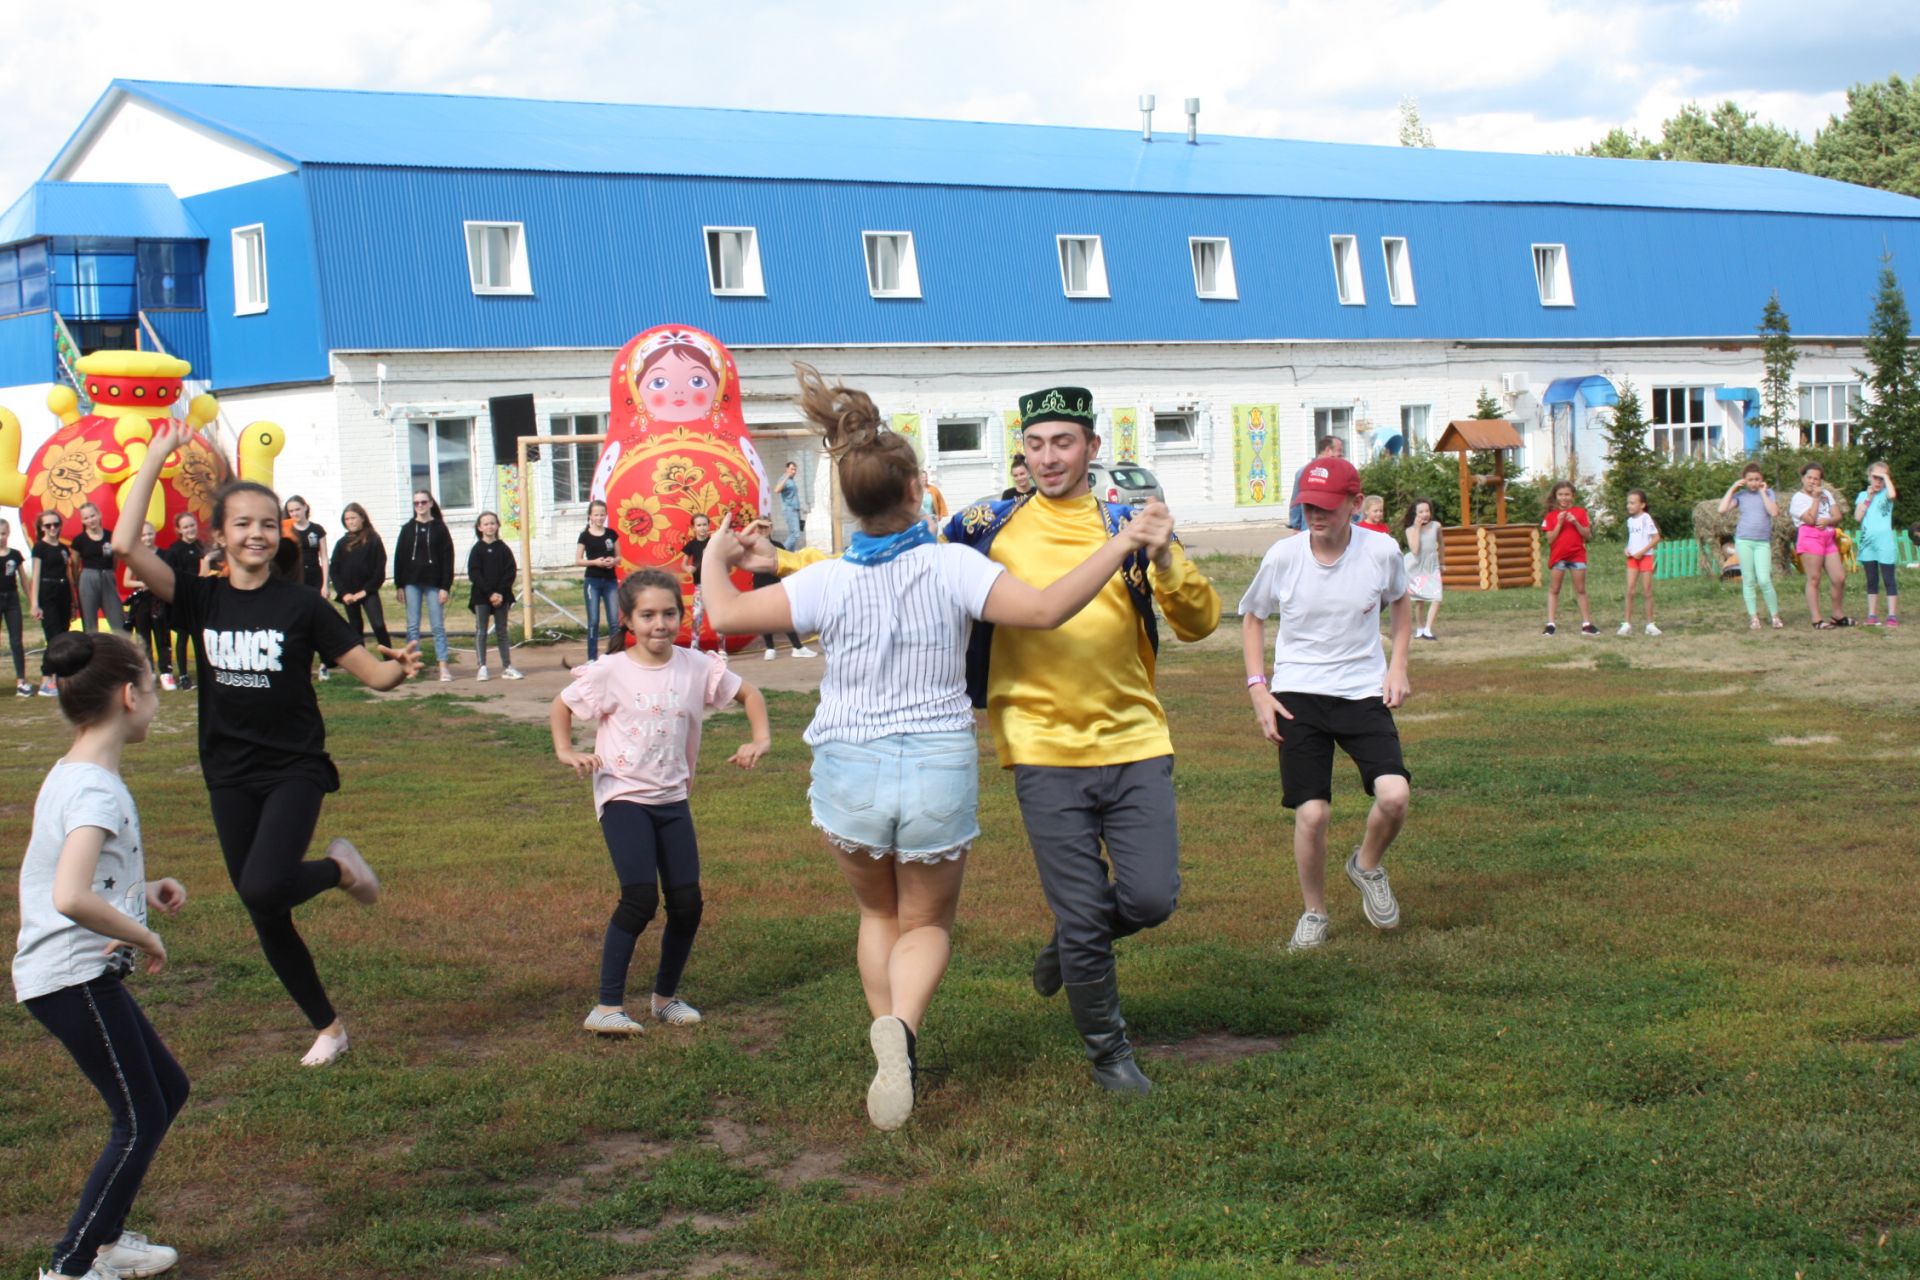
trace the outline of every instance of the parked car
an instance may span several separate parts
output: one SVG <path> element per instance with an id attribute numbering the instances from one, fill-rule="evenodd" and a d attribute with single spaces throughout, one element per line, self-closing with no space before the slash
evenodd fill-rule
<path id="1" fill-rule="evenodd" d="M 1165 500 L 1162 488 L 1154 474 L 1137 464 L 1093 462 L 1089 467 L 1089 485 L 1095 496 L 1107 502 L 1123 502 L 1135 507 L 1142 507 L 1151 499 Z"/>

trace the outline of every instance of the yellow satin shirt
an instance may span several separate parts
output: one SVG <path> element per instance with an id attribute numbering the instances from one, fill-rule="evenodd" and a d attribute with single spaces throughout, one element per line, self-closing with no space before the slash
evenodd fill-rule
<path id="1" fill-rule="evenodd" d="M 1050 632 L 996 626 L 992 642 L 987 711 L 1001 765 L 1083 766 L 1127 763 L 1173 753 L 1167 722 L 1154 688 L 1154 652 L 1125 582 L 1118 573 L 1083 611 Z M 1057 502 L 1036 493 L 997 534 L 987 554 L 1020 579 L 1040 589 L 1053 584 L 1106 541 L 1105 525 L 1093 495 Z M 1222 605 L 1214 587 L 1175 544 L 1171 572 L 1149 571 L 1151 592 L 1177 638 L 1191 642 L 1208 636 L 1218 624 Z"/>

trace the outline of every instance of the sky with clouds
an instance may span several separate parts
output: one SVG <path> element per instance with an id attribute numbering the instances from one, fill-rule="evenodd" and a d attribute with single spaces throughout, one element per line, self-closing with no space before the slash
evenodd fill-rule
<path id="1" fill-rule="evenodd" d="M 698 5 L 662 0 L 335 0 L 298 7 L 202 0 L 138 6 L 111 1 L 98 6 L 50 5 L 16 17 L 0 47 L 0 83 L 9 87 L 0 127 L 0 205 L 36 178 L 112 77 L 523 96 L 1137 128 L 1139 92 L 1159 95 L 1158 128 L 1183 129 L 1182 98 L 1201 98 L 1203 131 L 1389 144 L 1397 140 L 1398 100 L 1412 95 L 1441 147 L 1517 151 L 1572 150 L 1623 124 L 1651 133 L 1684 102 L 1733 99 L 1808 137 L 1842 107 L 1849 84 L 1920 74 L 1920 3 L 1908 0 L 1618 0 L 1022 0 L 973 0 L 916 13 L 896 0 Z"/>

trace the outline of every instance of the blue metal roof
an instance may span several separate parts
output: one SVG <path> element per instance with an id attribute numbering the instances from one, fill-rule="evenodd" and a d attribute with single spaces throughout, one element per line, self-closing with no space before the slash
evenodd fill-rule
<path id="1" fill-rule="evenodd" d="M 174 193 L 164 184 L 75 183 L 43 181 L 35 184 L 0 217 L 0 245 L 56 236 L 151 239 L 202 239 L 206 238 Z"/>
<path id="2" fill-rule="evenodd" d="M 1618 404 L 1618 394 L 1612 383 L 1601 374 L 1554 379 L 1540 399 L 1543 405 L 1572 404 L 1576 397 L 1587 407 L 1610 406 Z"/>
<path id="3" fill-rule="evenodd" d="M 1754 211 L 1920 219 L 1920 200 L 1782 170 L 1700 164 L 1373 146 L 1207 135 L 1195 146 L 1176 136 L 1144 143 L 1136 131 L 482 97 L 116 80 L 50 170 L 55 172 L 124 93 L 297 164 L 806 180 L 1087 191 Z"/>

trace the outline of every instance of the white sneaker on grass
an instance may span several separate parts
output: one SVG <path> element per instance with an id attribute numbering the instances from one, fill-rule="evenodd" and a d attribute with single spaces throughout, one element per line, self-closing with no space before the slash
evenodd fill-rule
<path id="1" fill-rule="evenodd" d="M 124 1231 L 116 1241 L 100 1248 L 95 1264 L 96 1268 L 103 1268 L 113 1275 L 129 1278 L 156 1276 L 174 1267 L 180 1258 L 176 1249 L 153 1243 L 143 1233 Z"/>
<path id="2" fill-rule="evenodd" d="M 1633 630 L 1632 624 L 1628 621 L 1623 621 L 1618 629 L 1616 634 L 1623 637 L 1631 635 Z"/>
<path id="3" fill-rule="evenodd" d="M 645 1026 L 629 1017 L 624 1010 L 601 1010 L 597 1008 L 587 1016 L 582 1025 L 584 1029 L 600 1035 L 613 1036 L 636 1036 L 644 1034 Z"/>
<path id="4" fill-rule="evenodd" d="M 914 1096 L 911 1034 L 903 1020 L 892 1016 L 881 1016 L 870 1025 L 870 1045 L 876 1061 L 876 1072 L 870 1085 L 867 1101 L 867 1108 L 870 1120 L 876 1128 L 885 1131 L 897 1130 L 905 1123 L 913 1108 Z"/>
<path id="5" fill-rule="evenodd" d="M 1346 862 L 1345 869 L 1348 878 L 1360 890 L 1365 914 L 1370 923 L 1381 929 L 1393 929 L 1399 924 L 1399 907 L 1390 887 L 1387 873 L 1383 867 L 1368 871 L 1360 868 L 1357 861 L 1359 849 L 1356 849 Z"/>
<path id="6" fill-rule="evenodd" d="M 159 678 L 160 687 L 165 691 L 176 691 L 177 685 L 175 678 L 171 673 L 163 673 Z"/>
<path id="7" fill-rule="evenodd" d="M 703 1019 L 699 1011 L 678 998 L 672 998 L 664 1005 L 652 1009 L 653 1019 L 670 1025 L 681 1026 L 699 1024 Z"/>
<path id="8" fill-rule="evenodd" d="M 1663 633 L 1653 622 L 1648 622 L 1643 629 L 1646 636 L 1653 637 L 1660 637 Z"/>
<path id="9" fill-rule="evenodd" d="M 104 1267 L 100 1262 L 95 1262 L 83 1276 L 76 1278 L 76 1280 L 121 1280 L 121 1273 Z M 39 1280 L 67 1280 L 59 1273 L 41 1270 L 37 1272 Z"/>
<path id="10" fill-rule="evenodd" d="M 491 677 L 489 669 L 486 665 L 482 664 L 477 669 L 476 676 L 476 680 L 482 682 L 489 681 Z"/>
<path id="11" fill-rule="evenodd" d="M 1287 947 L 1288 951 L 1300 951 L 1316 948 L 1324 944 L 1328 935 L 1329 919 L 1326 915 L 1311 911 L 1302 913 Z"/>

